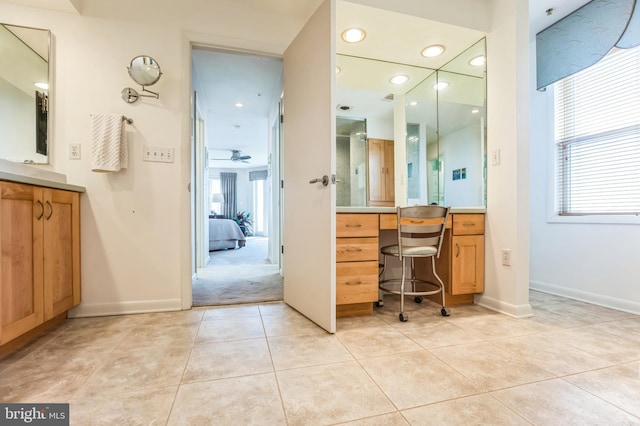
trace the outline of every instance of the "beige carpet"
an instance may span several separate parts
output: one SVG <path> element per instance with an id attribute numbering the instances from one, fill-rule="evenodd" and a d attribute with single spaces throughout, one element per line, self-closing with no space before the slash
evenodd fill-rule
<path id="1" fill-rule="evenodd" d="M 232 304 L 252 303 L 283 300 L 283 280 L 279 273 L 279 267 L 268 263 L 267 256 L 268 238 L 249 237 L 244 248 L 210 252 L 210 262 L 208 266 L 198 270 L 197 277 L 193 282 L 192 290 L 193 306 L 208 306 Z"/>

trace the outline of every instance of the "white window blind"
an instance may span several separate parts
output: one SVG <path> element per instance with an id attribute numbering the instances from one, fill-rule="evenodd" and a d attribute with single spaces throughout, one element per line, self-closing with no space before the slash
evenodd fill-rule
<path id="1" fill-rule="evenodd" d="M 555 135 L 557 166 L 556 192 L 558 197 L 558 214 L 563 215 L 640 215 L 640 47 L 630 49 L 613 51 L 598 63 L 555 84 Z"/>

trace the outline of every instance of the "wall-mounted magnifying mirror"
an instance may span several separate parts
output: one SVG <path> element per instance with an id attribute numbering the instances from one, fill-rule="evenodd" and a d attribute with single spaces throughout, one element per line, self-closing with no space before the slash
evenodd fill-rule
<path id="1" fill-rule="evenodd" d="M 135 82 L 142 86 L 142 91 L 150 94 L 140 94 L 135 89 L 127 87 L 121 93 L 123 100 L 128 103 L 136 102 L 141 97 L 153 97 L 157 99 L 159 98 L 159 93 L 148 90 L 146 86 L 154 85 L 160 78 L 162 74 L 159 64 L 150 56 L 141 55 L 133 58 L 130 64 L 127 68 L 130 76 Z"/>
<path id="2" fill-rule="evenodd" d="M 46 30 L 5 24 L 0 24 L 0 128 L 3 134 L 0 143 L 0 158 L 7 160 L 24 163 L 45 164 L 49 163 L 48 154 L 50 147 L 48 121 L 51 89 L 49 61 L 50 55 L 50 31 Z"/>

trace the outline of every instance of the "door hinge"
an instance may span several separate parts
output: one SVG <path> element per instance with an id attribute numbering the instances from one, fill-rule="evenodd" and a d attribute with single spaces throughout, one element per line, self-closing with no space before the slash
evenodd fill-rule
<path id="1" fill-rule="evenodd" d="M 280 187 L 281 189 L 284 188 L 284 181 L 282 180 L 280 180 Z"/>
<path id="2" fill-rule="evenodd" d="M 284 120 L 284 118 L 283 114 L 280 114 L 280 123 L 282 124 Z"/>
<path id="3" fill-rule="evenodd" d="M 285 246 L 281 245 L 281 254 L 284 254 L 284 247 Z"/>

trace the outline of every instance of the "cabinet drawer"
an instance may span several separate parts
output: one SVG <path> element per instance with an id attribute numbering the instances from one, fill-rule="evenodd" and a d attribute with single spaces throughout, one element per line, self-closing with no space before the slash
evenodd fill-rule
<path id="1" fill-rule="evenodd" d="M 369 302 L 374 302 L 378 300 L 378 261 L 369 261 L 367 262 L 345 262 L 336 264 L 336 305 Z"/>
<path id="2" fill-rule="evenodd" d="M 453 227 L 453 235 L 484 235 L 484 214 L 454 214 L 452 223 Z"/>
<path id="3" fill-rule="evenodd" d="M 374 237 L 378 235 L 378 214 L 336 214 L 336 237 Z"/>
<path id="4" fill-rule="evenodd" d="M 367 238 L 336 238 L 336 262 L 346 262 L 357 261 L 378 260 L 379 256 L 378 251 L 378 238 L 369 237 Z"/>

